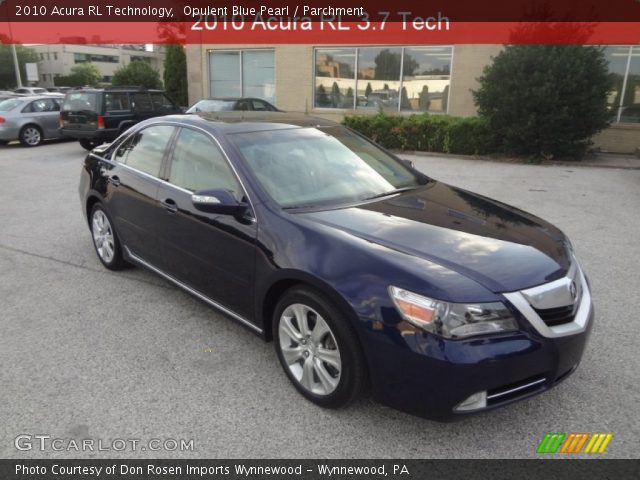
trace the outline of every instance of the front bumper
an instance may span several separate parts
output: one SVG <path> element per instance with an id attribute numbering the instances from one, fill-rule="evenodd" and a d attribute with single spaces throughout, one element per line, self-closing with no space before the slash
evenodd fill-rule
<path id="1" fill-rule="evenodd" d="M 594 312 L 587 280 L 577 268 L 582 280 L 582 294 L 572 323 L 547 330 L 531 321 L 531 312 L 517 310 L 508 298 L 515 298 L 510 295 L 504 295 L 514 311 L 521 328 L 519 332 L 457 340 L 448 340 L 422 331 L 403 321 L 392 321 L 397 312 L 388 310 L 384 328 L 363 328 L 361 333 L 369 366 L 374 398 L 394 408 L 431 419 L 448 420 L 508 404 L 543 392 L 553 387 L 573 373 L 579 364 L 592 327 Z M 486 407 L 457 413 L 456 407 L 477 392 L 486 392 Z"/>

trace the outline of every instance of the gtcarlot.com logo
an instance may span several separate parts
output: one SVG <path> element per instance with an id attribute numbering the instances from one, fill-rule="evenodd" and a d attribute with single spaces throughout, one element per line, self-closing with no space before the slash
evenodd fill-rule
<path id="1" fill-rule="evenodd" d="M 600 454 L 604 453 L 613 437 L 613 433 L 564 433 L 550 432 L 545 434 L 536 451 L 539 454 L 576 454 L 580 453 L 593 454 Z"/>

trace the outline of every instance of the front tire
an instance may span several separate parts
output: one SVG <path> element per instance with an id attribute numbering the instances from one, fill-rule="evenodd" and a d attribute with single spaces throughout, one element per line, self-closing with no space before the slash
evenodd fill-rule
<path id="1" fill-rule="evenodd" d="M 43 140 L 43 135 L 42 131 L 38 126 L 34 125 L 25 125 L 20 131 L 19 136 L 19 140 L 22 145 L 26 147 L 33 147 L 37 146 L 41 144 Z"/>
<path id="2" fill-rule="evenodd" d="M 128 265 L 122 255 L 122 249 L 118 237 L 111 220 L 101 204 L 98 203 L 93 206 L 90 216 L 90 226 L 94 247 L 99 259 L 105 267 L 111 270 L 120 270 L 124 268 Z"/>
<path id="3" fill-rule="evenodd" d="M 349 403 L 361 393 L 366 383 L 366 370 L 361 348 L 356 335 L 348 320 L 332 302 L 322 295 L 306 287 L 301 287 L 287 291 L 280 299 L 275 309 L 273 323 L 273 334 L 276 351 L 281 364 L 286 374 L 297 390 L 310 401 L 320 406 L 328 408 L 339 408 Z"/>

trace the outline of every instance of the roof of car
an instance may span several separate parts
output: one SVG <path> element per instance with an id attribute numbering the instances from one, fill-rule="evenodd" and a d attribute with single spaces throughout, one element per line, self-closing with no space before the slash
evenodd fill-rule
<path id="1" fill-rule="evenodd" d="M 229 112 L 200 112 L 193 114 L 172 115 L 156 117 L 145 122 L 146 124 L 159 123 L 168 121 L 205 128 L 212 131 L 224 134 L 242 133 L 293 128 L 338 126 L 338 123 L 322 118 L 301 114 L 278 112 L 236 111 Z"/>
<path id="2" fill-rule="evenodd" d="M 63 98 L 62 96 L 57 96 L 45 94 L 29 94 L 31 95 L 16 96 L 8 98 L 6 99 L 14 99 L 22 101 L 31 101 L 41 99 L 59 99 L 59 100 Z"/>
<path id="3" fill-rule="evenodd" d="M 86 93 L 118 92 L 164 92 L 164 90 L 158 89 L 149 89 L 134 87 L 128 87 L 124 86 L 122 87 L 109 87 L 105 88 L 91 87 L 85 87 L 73 88 L 65 93 L 69 94 L 85 92 Z"/>

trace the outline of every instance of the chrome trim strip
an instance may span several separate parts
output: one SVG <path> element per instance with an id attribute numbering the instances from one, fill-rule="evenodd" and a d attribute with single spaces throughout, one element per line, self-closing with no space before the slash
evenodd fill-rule
<path id="1" fill-rule="evenodd" d="M 498 398 L 511 393 L 526 389 L 532 386 L 540 384 L 545 382 L 547 378 L 542 378 L 542 379 L 529 383 L 525 385 L 513 388 L 506 391 L 490 395 L 487 395 L 487 400 Z"/>
<path id="2" fill-rule="evenodd" d="M 588 322 L 592 309 L 592 303 L 591 294 L 585 277 L 581 270 L 575 261 L 576 272 L 579 277 L 582 290 L 582 294 L 579 305 L 575 313 L 574 320 L 568 323 L 551 327 L 547 326 L 535 311 L 525 296 L 520 292 L 503 293 L 502 295 L 516 307 L 520 312 L 541 335 L 548 338 L 557 338 L 581 333 L 586 330 Z"/>
<path id="3" fill-rule="evenodd" d="M 181 288 L 213 307 L 232 317 L 234 319 L 246 326 L 261 334 L 263 333 L 263 329 L 255 325 L 240 315 L 214 301 L 183 283 L 160 270 L 134 254 L 130 250 L 126 245 L 124 249 L 129 257 L 133 260 Z"/>

